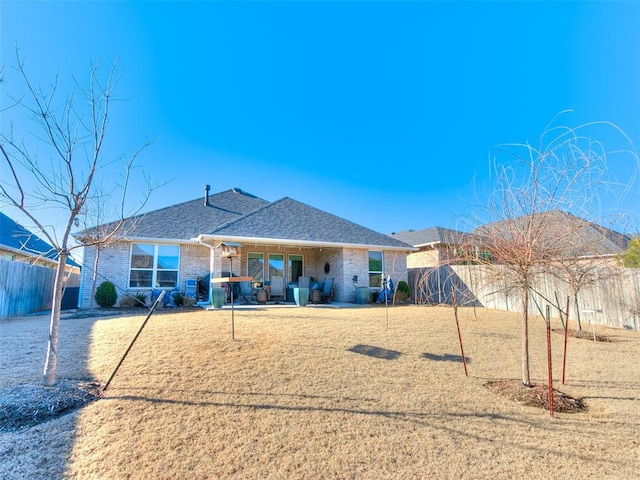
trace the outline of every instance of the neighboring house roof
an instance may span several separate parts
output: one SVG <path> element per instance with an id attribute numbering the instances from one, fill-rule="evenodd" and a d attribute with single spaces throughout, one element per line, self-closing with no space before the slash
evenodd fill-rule
<path id="1" fill-rule="evenodd" d="M 52 246 L 30 231 L 0 211 L 0 245 L 4 248 L 26 255 L 45 258 L 55 262 L 58 256 Z"/>
<path id="2" fill-rule="evenodd" d="M 391 237 L 416 247 L 439 244 L 448 244 L 453 245 L 467 242 L 471 234 L 451 229 L 440 227 L 431 227 L 419 230 L 408 230 L 399 232 L 395 232 L 389 235 Z"/>
<path id="3" fill-rule="evenodd" d="M 204 233 L 208 236 L 219 238 L 254 238 L 284 241 L 290 241 L 296 243 L 307 242 L 311 244 L 318 244 L 354 245 L 388 247 L 406 250 L 412 250 L 412 246 L 403 242 L 287 197 L 286 197 Z"/>
<path id="4" fill-rule="evenodd" d="M 53 263 L 57 263 L 58 255 L 55 249 L 48 243 L 0 211 L 0 248 L 27 256 L 49 260 Z M 73 266 L 80 267 L 76 262 L 69 258 L 66 263 Z"/>
<path id="5" fill-rule="evenodd" d="M 531 216 L 526 216 L 484 224 L 475 229 L 473 233 L 482 236 L 498 235 L 506 240 L 520 236 L 533 238 L 537 236 L 537 242 L 540 249 L 555 250 L 571 256 L 591 256 L 619 254 L 627 248 L 631 237 L 560 210 L 539 213 Z M 532 229 L 534 233 L 529 233 Z"/>
<path id="6" fill-rule="evenodd" d="M 555 251 L 574 256 L 585 256 L 614 255 L 623 252 L 628 247 L 628 243 L 634 235 L 625 235 L 597 224 L 578 217 L 563 211 L 555 210 L 534 215 L 534 221 L 532 225 L 537 228 L 544 228 L 538 243 L 539 249 L 551 252 Z M 441 244 L 458 245 L 472 241 L 479 244 L 488 243 L 482 237 L 497 236 L 507 240 L 512 237 L 530 235 L 527 231 L 527 216 L 517 218 L 484 224 L 478 227 L 471 233 L 467 233 L 440 227 L 432 227 L 419 230 L 408 230 L 391 234 L 390 236 L 416 247 Z"/>
<path id="7" fill-rule="evenodd" d="M 126 219 L 121 230 L 121 235 L 132 238 L 147 238 L 172 240 L 181 239 L 192 239 L 203 233 L 270 203 L 269 202 L 235 188 L 208 196 L 208 205 L 205 205 L 204 196 L 198 199 L 178 204 L 132 217 Z M 80 241 L 83 236 L 94 234 L 100 230 L 107 231 L 118 222 L 113 222 L 75 234 Z"/>

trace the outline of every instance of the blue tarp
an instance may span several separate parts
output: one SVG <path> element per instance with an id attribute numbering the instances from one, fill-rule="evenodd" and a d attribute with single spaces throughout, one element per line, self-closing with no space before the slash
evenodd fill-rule
<path id="1" fill-rule="evenodd" d="M 167 290 L 162 300 L 162 307 L 171 307 L 175 309 L 176 305 L 173 301 L 173 294 L 176 290 L 172 291 Z M 153 289 L 151 296 L 151 303 L 155 302 L 160 295 L 163 289 Z"/>
<path id="2" fill-rule="evenodd" d="M 392 301 L 393 291 L 394 290 L 393 281 L 389 278 L 386 279 L 383 279 L 383 283 L 382 288 L 378 296 L 377 303 L 382 303 Z"/>

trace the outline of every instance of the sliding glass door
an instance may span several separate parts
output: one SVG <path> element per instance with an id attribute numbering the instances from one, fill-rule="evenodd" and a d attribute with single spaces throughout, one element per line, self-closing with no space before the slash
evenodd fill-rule
<path id="1" fill-rule="evenodd" d="M 284 277 L 284 254 L 274 253 L 270 253 L 268 256 L 268 274 L 270 279 L 275 276 Z"/>
<path id="2" fill-rule="evenodd" d="M 291 283 L 297 283 L 300 276 L 303 276 L 304 272 L 304 256 L 295 254 L 289 254 L 288 257 L 288 281 Z"/>

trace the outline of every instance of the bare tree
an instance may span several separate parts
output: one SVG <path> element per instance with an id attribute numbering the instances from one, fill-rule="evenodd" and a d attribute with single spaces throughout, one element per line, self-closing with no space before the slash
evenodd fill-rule
<path id="1" fill-rule="evenodd" d="M 580 249 L 572 252 L 565 252 L 565 256 L 557 259 L 550 267 L 549 272 L 553 274 L 568 285 L 574 305 L 574 309 L 578 330 L 582 330 L 581 313 L 579 295 L 582 290 L 604 281 L 610 282 L 624 274 L 624 270 L 618 266 L 619 251 L 625 248 L 629 240 L 628 236 L 579 219 L 568 217 L 563 226 L 574 225 L 569 230 L 575 234 L 574 245 Z M 570 312 L 565 312 L 568 320 Z M 561 310 L 561 305 L 555 305 Z M 593 308 L 594 304 L 588 307 Z"/>
<path id="2" fill-rule="evenodd" d="M 95 298 L 98 276 L 98 268 L 102 251 L 106 249 L 114 242 L 134 231 L 142 216 L 125 217 L 124 202 L 117 205 L 111 205 L 109 199 L 113 197 L 113 192 L 106 189 L 101 185 L 95 187 L 95 195 L 87 199 L 86 213 L 88 218 L 84 225 L 94 225 L 73 235 L 85 246 L 95 246 L 95 254 L 91 268 L 92 280 L 90 297 L 91 305 L 95 305 Z M 157 184 L 149 187 L 149 192 L 159 186 Z M 137 211 L 146 203 L 147 195 Z M 106 219 L 116 218 L 119 220 L 108 222 Z M 88 264 L 83 267 L 89 268 Z"/>
<path id="3" fill-rule="evenodd" d="M 557 272 L 559 259 L 574 259 L 579 252 L 584 253 L 583 225 L 571 212 L 581 217 L 592 218 L 600 190 L 612 188 L 608 167 L 609 154 L 602 144 L 585 135 L 585 131 L 597 125 L 610 127 L 616 132 L 620 131 L 609 123 L 593 123 L 574 128 L 563 126 L 548 126 L 535 145 L 529 143 L 506 145 L 496 154 L 492 166 L 496 187 L 490 195 L 488 205 L 481 213 L 474 213 L 471 218 L 477 226 L 469 244 L 460 250 L 468 262 L 481 264 L 487 274 L 485 282 L 493 283 L 495 292 L 514 289 L 520 292 L 522 318 L 521 351 L 522 384 L 531 385 L 529 366 L 529 327 L 530 293 L 535 289 L 537 277 Z M 564 272 L 579 273 L 571 267 L 572 263 L 566 262 Z M 637 167 L 637 156 L 631 147 L 632 160 Z M 576 284 L 584 284 L 586 277 L 575 278 Z"/>
<path id="4" fill-rule="evenodd" d="M 84 245 L 104 245 L 112 241 L 122 229 L 125 207 L 129 202 L 127 194 L 134 165 L 140 152 L 149 145 L 149 141 L 131 156 L 111 161 L 105 160 L 104 146 L 110 112 L 119 78 L 115 62 L 104 76 L 100 76 L 99 63 L 91 66 L 88 86 L 84 88 L 74 79 L 71 93 L 61 101 L 57 92 L 57 79 L 48 91 L 35 87 L 26 72 L 24 62 L 16 51 L 16 70 L 26 89 L 26 95 L 14 99 L 14 107 L 24 109 L 36 130 L 31 136 L 16 139 L 12 128 L 0 134 L 0 155 L 8 170 L 0 183 L 0 201 L 20 210 L 55 249 L 58 259 L 54 285 L 47 352 L 43 375 L 43 383 L 49 386 L 55 384 L 58 358 L 58 344 L 62 298 L 65 285 L 65 269 L 70 253 L 81 246 L 73 243 L 70 236 L 73 226 L 88 226 L 95 214 L 90 208 L 96 201 L 107 202 L 95 188 L 101 177 L 110 173 L 115 163 L 120 159 L 123 176 L 117 181 L 110 179 L 109 201 L 119 206 L 120 220 L 112 223 L 108 230 L 103 230 Z M 61 232 L 55 230 L 50 221 L 51 216 L 59 214 L 65 223 Z M 153 187 L 146 178 L 148 187 L 134 211 L 140 211 Z"/>

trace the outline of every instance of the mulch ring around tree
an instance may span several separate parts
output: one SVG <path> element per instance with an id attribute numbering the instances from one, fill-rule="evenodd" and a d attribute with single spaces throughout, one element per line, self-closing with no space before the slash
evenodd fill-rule
<path id="1" fill-rule="evenodd" d="M 24 384 L 0 389 L 0 432 L 16 431 L 22 428 L 34 426 L 55 418 L 82 407 L 91 402 L 100 398 L 101 388 L 99 384 L 91 382 L 77 382 L 61 379 L 52 387 L 46 387 L 40 384 Z"/>
<path id="2" fill-rule="evenodd" d="M 595 341 L 593 331 L 568 329 L 567 334 L 569 337 L 594 341 L 599 342 L 613 343 L 618 341 L 618 340 L 609 336 L 604 335 L 595 333 Z M 559 334 L 564 335 L 564 329 L 560 328 L 553 329 L 553 331 Z"/>
<path id="3" fill-rule="evenodd" d="M 525 386 L 518 380 L 509 379 L 486 382 L 485 386 L 491 391 L 520 404 L 541 408 L 549 410 L 549 398 L 548 386 L 543 384 L 530 386 Z M 577 399 L 555 389 L 553 389 L 553 408 L 554 412 L 565 413 L 579 413 L 587 410 L 587 406 L 583 403 L 581 399 Z"/>

